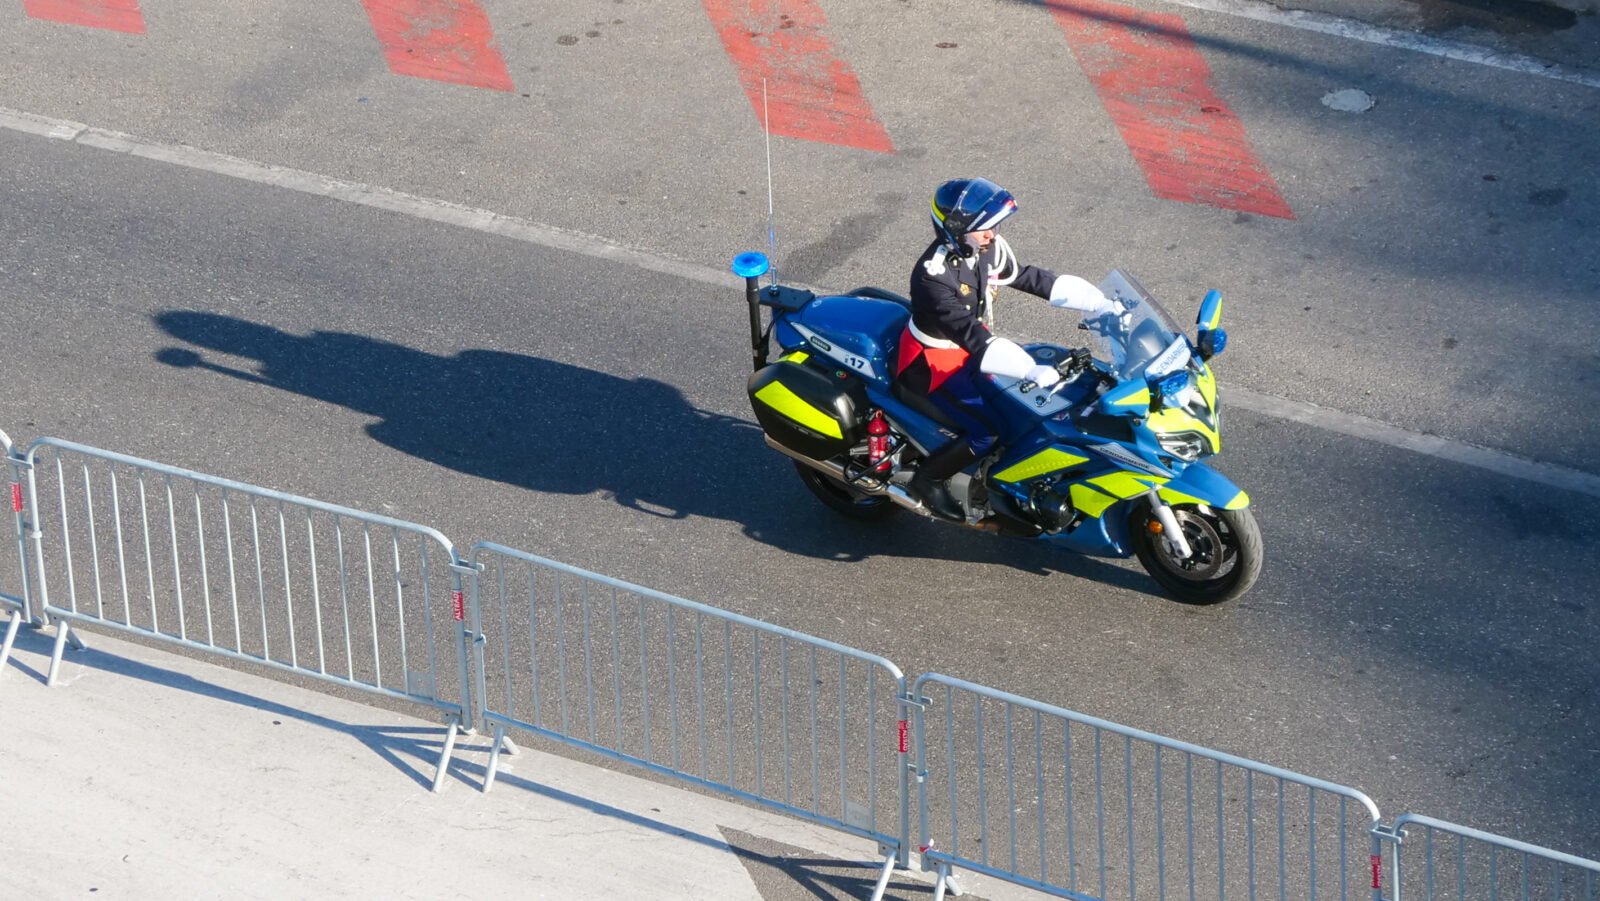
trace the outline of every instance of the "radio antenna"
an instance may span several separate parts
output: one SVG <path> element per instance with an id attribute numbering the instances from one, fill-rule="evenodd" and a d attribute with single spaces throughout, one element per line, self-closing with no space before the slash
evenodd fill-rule
<path id="1" fill-rule="evenodd" d="M 769 273 L 769 287 L 777 287 L 777 274 L 775 244 L 775 223 L 773 193 L 770 120 L 767 93 L 767 80 L 762 78 L 763 98 L 763 126 L 765 138 L 769 211 L 769 257 L 772 261 Z"/>

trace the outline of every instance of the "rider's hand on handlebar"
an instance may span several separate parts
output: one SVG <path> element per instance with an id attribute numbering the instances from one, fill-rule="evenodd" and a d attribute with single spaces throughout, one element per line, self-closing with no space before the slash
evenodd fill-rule
<path id="1" fill-rule="evenodd" d="M 1034 365 L 1025 376 L 1025 380 L 1033 383 L 1040 388 L 1048 388 L 1060 381 L 1060 375 L 1054 367 L 1045 365 Z"/>

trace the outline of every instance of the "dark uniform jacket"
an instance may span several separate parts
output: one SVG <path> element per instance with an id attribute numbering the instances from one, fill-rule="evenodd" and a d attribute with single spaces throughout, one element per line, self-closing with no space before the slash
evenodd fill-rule
<path id="1" fill-rule="evenodd" d="M 911 321 L 901 338 L 897 364 L 897 377 L 909 389 L 926 396 L 965 364 L 969 356 L 981 357 L 992 335 L 981 319 L 985 302 L 992 303 L 997 289 L 987 283 L 997 250 L 994 245 L 974 259 L 952 252 L 942 240 L 935 240 L 916 262 L 910 277 Z M 1032 265 L 1022 267 L 1010 287 L 1047 299 L 1057 275 L 1047 270 Z"/>

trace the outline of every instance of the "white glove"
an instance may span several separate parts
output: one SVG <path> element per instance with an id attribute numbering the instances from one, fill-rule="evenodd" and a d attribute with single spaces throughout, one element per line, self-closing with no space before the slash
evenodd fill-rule
<path id="1" fill-rule="evenodd" d="M 1006 338 L 994 337 L 989 342 L 980 361 L 979 368 L 983 373 L 1015 379 L 1027 378 L 1036 365 L 1032 356 L 1014 342 Z"/>
<path id="2" fill-rule="evenodd" d="M 1040 365 L 1021 347 L 1008 339 L 996 337 L 991 339 L 980 362 L 980 371 L 993 375 L 1032 382 L 1041 388 L 1047 388 L 1060 380 L 1059 374 L 1052 366 Z"/>
<path id="3" fill-rule="evenodd" d="M 1041 389 L 1048 388 L 1060 381 L 1060 374 L 1053 366 L 1043 365 L 1036 365 L 1029 370 L 1024 380 L 1032 382 Z"/>
<path id="4" fill-rule="evenodd" d="M 1079 310 L 1090 318 L 1108 313 L 1119 312 L 1119 305 L 1114 301 L 1106 297 L 1098 288 L 1081 277 L 1070 275 L 1062 275 L 1057 277 L 1052 286 L 1049 302 L 1054 306 Z"/>

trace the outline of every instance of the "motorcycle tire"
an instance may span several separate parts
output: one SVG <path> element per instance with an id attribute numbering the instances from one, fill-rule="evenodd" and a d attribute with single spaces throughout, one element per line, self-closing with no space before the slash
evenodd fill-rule
<path id="1" fill-rule="evenodd" d="M 862 521 L 876 521 L 886 519 L 902 509 L 886 497 L 867 495 L 852 489 L 844 483 L 795 460 L 795 467 L 801 479 L 809 490 L 828 507 L 845 516 Z"/>
<path id="2" fill-rule="evenodd" d="M 1129 525 L 1134 549 L 1142 566 L 1170 596 L 1185 604 L 1206 605 L 1219 603 L 1239 597 L 1251 588 L 1259 576 L 1263 561 L 1263 543 L 1259 528 L 1250 509 L 1224 510 L 1191 504 L 1174 505 L 1172 509 L 1193 551 L 1189 560 L 1179 560 L 1162 537 L 1150 530 L 1154 517 L 1148 504 L 1143 504 L 1135 512 Z"/>

